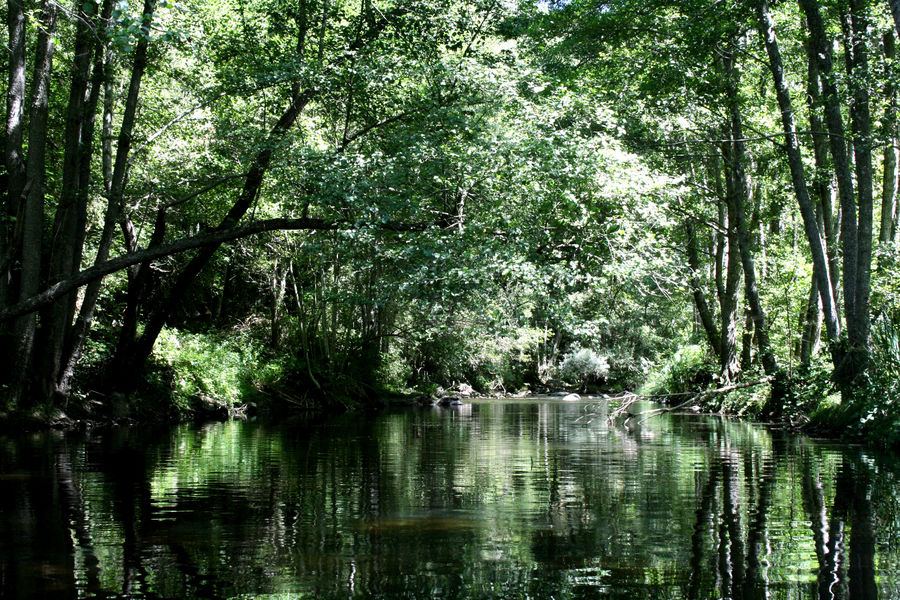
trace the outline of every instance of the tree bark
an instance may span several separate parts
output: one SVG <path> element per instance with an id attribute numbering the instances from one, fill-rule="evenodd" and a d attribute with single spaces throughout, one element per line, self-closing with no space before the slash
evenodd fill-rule
<path id="1" fill-rule="evenodd" d="M 735 224 L 734 206 L 730 199 L 735 192 L 732 171 L 731 149 L 726 145 L 722 148 L 725 185 L 725 192 L 721 201 L 726 210 L 725 219 L 722 224 L 726 224 L 727 255 L 725 259 L 724 285 L 719 287 L 720 321 L 720 348 L 719 355 L 721 376 L 727 381 L 731 381 L 741 371 L 737 353 L 737 317 L 738 299 L 741 277 L 741 267 L 738 234 Z"/>
<path id="2" fill-rule="evenodd" d="M 744 277 L 745 296 L 754 322 L 754 329 L 761 361 L 766 375 L 774 377 L 779 370 L 769 339 L 766 315 L 759 296 L 749 225 L 746 218 L 745 207 L 750 200 L 750 188 L 746 168 L 746 152 L 738 93 L 738 76 L 733 55 L 726 57 L 725 63 L 727 80 L 728 106 L 730 122 L 731 150 L 730 154 L 734 193 L 730 199 L 732 203 Z M 773 396 L 776 392 L 776 386 L 773 386 Z"/>
<path id="3" fill-rule="evenodd" d="M 93 115 L 88 116 L 85 111 L 88 94 L 94 34 L 93 24 L 98 13 L 95 1 L 76 4 L 76 27 L 71 80 L 66 111 L 62 168 L 62 184 L 49 242 L 48 275 L 50 283 L 64 279 L 79 271 L 87 214 L 87 194 L 80 194 L 80 167 L 84 150 L 84 122 Z M 74 294 L 58 300 L 41 315 L 41 358 L 35 374 L 40 386 L 38 392 L 45 400 L 52 397 L 67 337 L 70 333 L 76 298 Z M 87 14 L 83 7 L 92 7 L 92 16 Z"/>
<path id="4" fill-rule="evenodd" d="M 819 310 L 819 297 L 817 281 L 813 275 L 810 285 L 810 289 L 806 304 L 801 313 L 800 325 L 801 329 L 801 338 L 799 346 L 799 355 L 801 364 L 807 366 L 809 365 L 818 345 L 821 328 L 821 314 Z"/>
<path id="5" fill-rule="evenodd" d="M 696 231 L 692 223 L 686 224 L 688 262 L 691 273 L 691 285 L 694 302 L 700 317 L 701 324 L 713 353 L 718 356 L 721 349 L 721 342 L 717 328 L 703 289 L 699 274 L 700 265 L 697 244 Z"/>
<path id="6" fill-rule="evenodd" d="M 826 251 L 836 312 L 839 312 L 841 294 L 840 273 L 837 251 L 839 241 L 837 220 L 835 216 L 833 183 L 835 178 L 828 161 L 829 149 L 829 135 L 820 114 L 822 99 L 821 89 L 822 85 L 818 65 L 818 59 L 812 44 L 808 38 L 804 43 L 807 56 L 807 98 L 810 130 L 812 134 L 813 150 L 816 170 L 813 185 L 817 212 L 826 243 Z M 808 29 L 805 17 L 802 23 L 804 30 Z"/>
<path id="7" fill-rule="evenodd" d="M 57 6 L 53 0 L 43 0 L 41 14 L 41 26 L 35 54 L 33 85 L 28 142 L 28 158 L 26 172 L 26 195 L 24 209 L 21 213 L 21 259 L 22 263 L 19 298 L 21 302 L 37 293 L 40 283 L 45 174 L 50 81 L 52 70 L 52 61 L 55 47 L 53 37 L 56 28 Z M 24 397 L 30 366 L 33 360 L 35 336 L 37 322 L 36 315 L 28 314 L 19 318 L 14 327 L 14 346 L 17 350 L 12 371 L 14 379 L 10 394 L 14 404 L 19 404 Z"/>
<path id="8" fill-rule="evenodd" d="M 13 299 L 13 292 L 11 279 L 13 258 L 16 249 L 13 241 L 16 215 L 20 206 L 25 186 L 25 165 L 23 153 L 24 129 L 24 114 L 26 99 L 26 40 L 25 31 L 26 21 L 24 0 L 8 0 L 7 21 L 9 50 L 8 67 L 8 86 L 6 102 L 7 114 L 5 136 L 6 195 L 0 216 L 2 222 L 0 229 L 0 301 L 7 302 Z"/>
<path id="9" fill-rule="evenodd" d="M 885 89 L 888 104 L 884 117 L 884 136 L 887 146 L 884 151 L 882 187 L 881 216 L 879 235 L 879 242 L 884 243 L 892 242 L 894 227 L 894 215 L 897 209 L 898 161 L 900 157 L 898 141 L 898 120 L 897 89 L 893 81 L 889 79 Z M 892 64 L 896 57 L 895 38 L 892 32 L 888 32 L 883 36 L 884 56 L 888 63 Z"/>
<path id="10" fill-rule="evenodd" d="M 137 111 L 140 88 L 147 61 L 150 30 L 157 0 L 145 0 L 142 15 L 142 32 L 135 50 L 132 70 L 124 112 L 116 149 L 116 154 L 101 237 L 94 265 L 100 265 L 107 261 L 115 232 L 119 225 L 119 217 L 122 207 L 129 154 Z M 61 356 L 61 361 L 52 372 L 54 391 L 65 397 L 68 393 L 75 366 L 80 357 L 83 344 L 91 325 L 102 282 L 101 277 L 91 282 L 87 287 L 80 311 L 68 342 L 68 348 Z M 102 71 L 97 80 L 95 89 L 98 93 L 102 77 Z"/>
<path id="11" fill-rule="evenodd" d="M 822 299 L 824 320 L 829 341 L 839 341 L 841 333 L 841 325 L 836 310 L 824 242 L 819 232 L 814 207 L 809 197 L 799 144 L 797 137 L 793 108 L 782 60 L 767 0 L 757 0 L 757 14 L 760 31 L 766 48 L 782 119 L 782 124 L 785 136 L 785 144 L 793 187 L 799 206 L 807 239 L 810 247 L 819 290 Z M 843 147 L 842 137 L 837 140 L 837 145 Z M 834 151 L 835 142 L 832 131 L 832 150 Z M 801 4 L 804 4 L 815 0 L 801 0 Z M 839 183 L 839 188 L 845 187 Z"/>
<path id="12" fill-rule="evenodd" d="M 853 76 L 850 80 L 853 100 L 850 105 L 851 128 L 853 139 L 858 200 L 857 267 L 855 310 L 852 320 L 848 318 L 847 329 L 850 353 L 847 376 L 855 380 L 862 375 L 867 366 L 870 325 L 869 309 L 871 290 L 871 269 L 874 227 L 873 218 L 874 201 L 873 194 L 874 182 L 871 151 L 872 139 L 869 91 L 867 87 L 869 81 L 868 50 L 866 40 L 869 24 L 865 0 L 850 0 L 850 17 L 852 36 L 849 41 L 852 47 L 851 58 Z"/>
<path id="13" fill-rule="evenodd" d="M 123 322 L 119 334 L 118 346 L 123 347 L 133 342 L 137 333 L 138 318 L 141 304 L 146 290 L 150 284 L 151 274 L 151 260 L 147 260 L 133 266 L 129 269 L 126 307 L 123 313 Z M 161 246 L 165 237 L 166 227 L 166 207 L 162 206 L 158 210 L 148 249 L 155 249 Z M 136 239 L 133 242 L 129 241 L 128 246 L 131 253 L 137 252 Z M 130 220 L 125 229 L 131 230 Z M 133 238 L 133 234 L 129 237 Z"/>

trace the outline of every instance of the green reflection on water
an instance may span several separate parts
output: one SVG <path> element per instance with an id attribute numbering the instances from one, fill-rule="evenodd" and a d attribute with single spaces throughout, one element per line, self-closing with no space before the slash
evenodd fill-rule
<path id="1" fill-rule="evenodd" d="M 59 597 L 208 598 L 865 598 L 900 596 L 897 543 L 900 521 L 893 490 L 899 470 L 893 461 L 852 449 L 779 434 L 747 424 L 706 417 L 666 415 L 627 428 L 607 426 L 601 405 L 596 419 L 583 418 L 586 404 L 534 401 L 473 403 L 463 407 L 316 418 L 276 424 L 231 422 L 157 430 L 140 428 L 95 434 L 37 435 L 0 439 L 0 598 Z"/>

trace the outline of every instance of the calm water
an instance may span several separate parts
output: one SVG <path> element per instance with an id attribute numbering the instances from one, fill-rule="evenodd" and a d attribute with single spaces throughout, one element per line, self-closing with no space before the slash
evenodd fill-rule
<path id="1" fill-rule="evenodd" d="M 155 430 L 143 427 L 89 434 L 48 433 L 0 438 L 0 598 L 442 598 L 776 598 L 900 598 L 900 504 L 894 493 L 900 465 L 859 448 L 837 446 L 714 418 L 665 415 L 632 430 L 606 426 L 604 418 L 583 419 L 585 404 L 530 400 L 470 404 L 457 409 L 425 409 L 267 424 L 233 422 Z"/>

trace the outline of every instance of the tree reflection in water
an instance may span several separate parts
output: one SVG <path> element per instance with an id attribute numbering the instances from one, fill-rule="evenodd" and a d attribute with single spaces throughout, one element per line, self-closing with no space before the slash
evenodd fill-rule
<path id="1" fill-rule="evenodd" d="M 0 598 L 120 597 L 125 598 L 529 598 L 805 598 L 862 599 L 899 596 L 898 508 L 892 492 L 899 469 L 890 459 L 717 419 L 666 415 L 629 430 L 577 421 L 582 405 L 527 402 L 473 404 L 467 411 L 431 410 L 316 419 L 281 424 L 225 423 L 160 430 L 137 428 L 87 434 L 37 434 L 0 438 Z"/>

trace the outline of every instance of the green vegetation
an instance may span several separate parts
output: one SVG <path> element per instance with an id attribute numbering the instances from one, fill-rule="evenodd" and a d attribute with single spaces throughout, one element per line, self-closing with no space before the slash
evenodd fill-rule
<path id="1" fill-rule="evenodd" d="M 797 422 L 811 416 L 821 426 L 894 445 L 898 439 L 898 178 L 897 19 L 884 0 L 802 0 L 770 6 L 767 0 L 691 1 L 274 0 L 8 1 L 4 7 L 5 124 L 0 249 L 0 333 L 3 349 L 0 407 L 4 414 L 149 417 L 213 410 L 371 405 L 391 394 L 428 394 L 467 385 L 484 394 L 561 389 L 669 394 L 728 387 L 766 378 L 770 385 L 710 398 L 708 407 Z"/>

